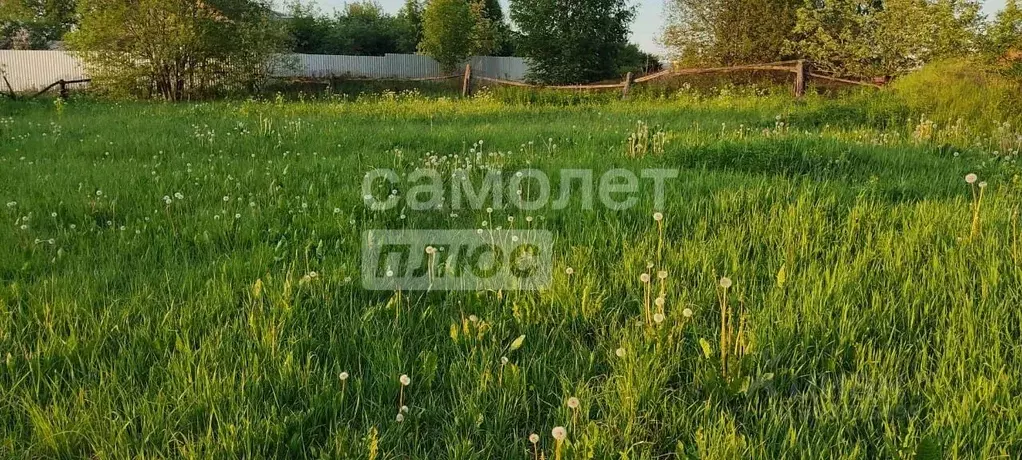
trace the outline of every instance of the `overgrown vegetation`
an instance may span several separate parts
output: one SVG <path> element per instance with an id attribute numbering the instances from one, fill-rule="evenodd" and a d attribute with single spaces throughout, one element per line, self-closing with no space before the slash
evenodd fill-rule
<path id="1" fill-rule="evenodd" d="M 987 24 L 980 12 L 980 3 L 973 0 L 888 0 L 865 2 L 850 0 L 724 0 L 706 1 L 670 0 L 662 39 L 675 60 L 686 66 L 743 64 L 791 59 L 808 59 L 817 70 L 837 75 L 861 78 L 886 77 L 905 75 L 927 63 L 956 57 L 973 56 L 984 52 L 984 42 L 993 41 L 1001 44 L 998 51 L 987 47 L 986 51 L 1003 56 L 1022 33 L 1022 29 L 1012 26 Z M 1013 11 L 1010 4 L 1005 12 Z"/>
<path id="2" fill-rule="evenodd" d="M 0 49 L 16 49 L 20 50 L 39 49 L 47 49 L 52 42 L 58 41 L 76 24 L 74 0 L 6 0 L 0 3 Z"/>
<path id="3" fill-rule="evenodd" d="M 737 86 L 705 94 L 683 90 L 666 95 L 636 94 L 631 102 L 601 102 L 596 94 L 518 91 L 574 104 L 507 103 L 513 90 L 482 91 L 469 100 L 396 93 L 287 102 L 281 99 L 191 104 L 0 102 L 0 405 L 0 455 L 14 457 L 152 457 L 559 458 L 967 458 L 1016 457 L 1022 450 L 1019 391 L 1022 260 L 1018 118 L 935 122 L 905 106 L 900 88 L 829 99 L 811 95 L 799 100 Z M 660 210 L 644 198 L 630 211 L 585 210 L 573 204 L 564 210 L 368 211 L 358 185 L 371 167 L 408 169 L 454 157 L 480 167 L 561 169 L 681 168 Z M 361 231 L 381 228 L 547 229 L 555 234 L 554 283 L 545 292 L 368 292 L 359 285 Z"/>
<path id="4" fill-rule="evenodd" d="M 479 28 L 485 27 L 477 24 L 477 16 L 467 1 L 463 0 L 431 0 L 425 10 L 423 17 L 423 39 L 419 46 L 421 51 L 437 60 L 446 71 L 454 71 L 457 65 L 462 63 L 470 56 L 480 51 L 485 52 L 486 43 L 479 34 Z"/>
<path id="5" fill-rule="evenodd" d="M 530 78 L 538 82 L 550 84 L 594 82 L 618 76 L 617 60 L 622 50 L 627 44 L 629 26 L 634 17 L 634 9 L 625 0 L 594 0 L 582 2 L 570 0 L 512 0 L 510 8 L 511 16 L 520 31 L 519 50 L 530 59 Z"/>
<path id="6" fill-rule="evenodd" d="M 212 0 L 208 2 L 196 2 L 188 0 L 142 0 L 135 2 L 120 0 L 79 0 L 80 29 L 68 36 L 69 43 L 84 61 L 97 86 L 118 96 L 156 96 L 175 101 L 201 96 L 208 92 L 233 88 L 248 92 L 267 76 L 272 56 L 281 49 L 283 34 L 273 21 L 268 4 L 250 0 Z"/>

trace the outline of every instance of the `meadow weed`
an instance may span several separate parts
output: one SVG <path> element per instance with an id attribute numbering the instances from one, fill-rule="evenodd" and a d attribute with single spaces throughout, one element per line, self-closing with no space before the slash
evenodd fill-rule
<path id="1" fill-rule="evenodd" d="M 899 89 L 804 97 L 738 88 L 709 91 L 663 87 L 655 94 L 637 90 L 629 102 L 593 93 L 524 92 L 494 87 L 466 100 L 431 92 L 281 95 L 237 101 L 159 104 L 68 99 L 0 103 L 0 457 L 555 458 L 907 458 L 938 449 L 951 458 L 1014 458 L 1022 451 L 1019 346 L 1022 263 L 1018 115 L 976 99 L 962 114 L 937 111 L 923 100 L 905 101 Z M 365 233 L 379 230 L 458 229 L 499 242 L 522 230 L 548 230 L 553 238 L 552 282 L 545 290 L 485 289 L 459 291 L 364 288 L 360 256 Z M 532 169 L 549 173 L 552 202 L 565 189 L 564 208 L 518 209 L 539 190 L 534 180 L 521 180 L 504 204 L 456 208 L 448 195 L 429 210 L 371 208 L 360 188 L 368 171 L 390 169 L 403 179 L 421 168 L 436 171 L 445 184 Z M 645 183 L 632 209 L 585 206 L 584 180 L 551 173 L 566 170 L 657 169 L 678 169 L 658 206 Z M 418 249 L 426 278 L 435 284 L 445 277 L 450 249 L 433 245 Z M 375 198 L 406 200 L 417 184 L 406 182 L 374 188 Z M 401 270 L 383 265 L 384 278 Z"/>

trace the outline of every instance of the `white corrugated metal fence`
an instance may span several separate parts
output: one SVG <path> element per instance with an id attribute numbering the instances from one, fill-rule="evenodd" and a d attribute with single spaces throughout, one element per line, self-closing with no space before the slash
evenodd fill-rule
<path id="1" fill-rule="evenodd" d="M 287 64 L 276 66 L 273 75 L 281 77 L 308 77 L 312 78 L 341 77 L 376 79 L 405 79 L 439 77 L 445 75 L 438 62 L 428 56 L 403 54 L 388 54 L 384 56 L 358 56 L 290 54 L 283 61 Z M 89 78 L 85 67 L 77 57 L 66 51 L 38 51 L 0 50 L 0 74 L 6 77 L 15 91 L 22 92 L 42 88 L 60 80 L 72 80 Z M 518 81 L 523 81 L 529 67 L 524 59 L 516 57 L 477 56 L 470 59 L 474 75 Z M 0 89 L 7 90 L 4 84 Z"/>
<path id="2" fill-rule="evenodd" d="M 0 75 L 6 77 L 14 91 L 20 92 L 43 88 L 59 80 L 74 80 L 88 78 L 84 67 L 81 61 L 69 53 L 62 51 L 28 51 L 0 50 Z M 6 84 L 0 79 L 0 90 L 8 90 Z"/>

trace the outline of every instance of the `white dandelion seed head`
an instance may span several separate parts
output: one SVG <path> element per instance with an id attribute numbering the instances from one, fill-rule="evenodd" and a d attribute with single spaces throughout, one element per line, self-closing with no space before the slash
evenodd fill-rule
<path id="1" fill-rule="evenodd" d="M 559 426 L 552 429 L 551 433 L 555 440 L 559 441 L 563 441 L 567 435 L 566 430 L 563 426 Z"/>
<path id="2" fill-rule="evenodd" d="M 661 270 L 657 272 L 657 277 L 662 280 L 666 279 L 668 276 L 668 272 L 665 270 Z"/>
<path id="3" fill-rule="evenodd" d="M 658 222 L 660 222 L 663 220 L 664 216 L 661 212 L 657 212 L 653 214 L 653 219 Z"/>
<path id="4" fill-rule="evenodd" d="M 967 183 L 972 184 L 973 184 L 978 180 L 978 176 L 974 173 L 969 173 L 971 174 L 966 175 L 965 179 Z"/>
<path id="5" fill-rule="evenodd" d="M 468 317 L 469 321 L 475 323 L 476 321 L 477 323 L 479 319 L 477 316 L 473 314 Z"/>
<path id="6" fill-rule="evenodd" d="M 410 377 L 408 375 L 404 374 L 402 375 L 401 375 L 399 379 L 400 383 L 404 386 L 406 386 L 410 385 L 411 381 Z"/>
<path id="7" fill-rule="evenodd" d="M 640 281 L 643 283 L 649 283 L 650 279 L 650 275 L 648 273 L 644 273 L 640 275 Z"/>
<path id="8" fill-rule="evenodd" d="M 733 284 L 731 279 L 727 277 L 722 277 L 719 282 L 719 284 L 722 288 L 726 289 L 730 288 Z"/>
<path id="9" fill-rule="evenodd" d="M 403 414 L 402 413 L 398 413 L 395 418 L 396 422 L 401 423 L 403 422 L 405 418 Z"/>
<path id="10" fill-rule="evenodd" d="M 580 403 L 579 398 L 573 396 L 567 399 L 567 406 L 572 409 L 576 409 L 579 407 Z"/>
<path id="11" fill-rule="evenodd" d="M 685 318 L 691 318 L 693 315 L 693 311 L 689 308 L 685 308 L 682 313 Z"/>
<path id="12" fill-rule="evenodd" d="M 988 182 L 982 181 L 984 182 L 981 182 L 977 185 L 981 188 L 986 188 L 988 184 L 986 183 Z"/>
<path id="13" fill-rule="evenodd" d="M 349 377 L 349 373 L 345 371 L 339 374 L 339 379 L 342 381 L 346 381 Z"/>
<path id="14" fill-rule="evenodd" d="M 505 356 L 500 359 L 502 365 L 507 365 L 509 361 L 509 358 Z"/>
<path id="15" fill-rule="evenodd" d="M 665 319 L 665 315 L 664 315 L 660 313 L 656 313 L 653 317 L 654 322 L 658 324 L 662 323 Z"/>
<path id="16" fill-rule="evenodd" d="M 624 358 L 626 355 L 626 349 L 622 347 L 615 349 L 615 355 L 620 358 Z"/>
<path id="17" fill-rule="evenodd" d="M 407 405 L 402 405 L 400 409 L 400 413 L 408 413 L 409 411 L 409 409 Z"/>
<path id="18" fill-rule="evenodd" d="M 663 297 L 658 297 L 654 300 L 654 304 L 659 307 L 663 307 L 665 304 L 665 298 Z"/>
<path id="19" fill-rule="evenodd" d="M 565 273 L 570 276 L 571 275 L 573 275 L 575 271 L 574 270 L 572 267 L 568 267 L 565 269 Z"/>
<path id="20" fill-rule="evenodd" d="M 528 438 L 531 444 L 536 444 L 539 442 L 540 438 L 538 434 L 534 433 L 531 433 Z"/>

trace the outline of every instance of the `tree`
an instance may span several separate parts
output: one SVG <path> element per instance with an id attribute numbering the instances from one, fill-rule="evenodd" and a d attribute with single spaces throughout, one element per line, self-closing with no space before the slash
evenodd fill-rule
<path id="1" fill-rule="evenodd" d="M 505 17 L 499 0 L 477 0 L 479 15 L 478 23 L 489 29 L 481 32 L 489 37 L 490 45 L 488 54 L 496 56 L 510 56 L 515 54 L 515 37 Z"/>
<path id="2" fill-rule="evenodd" d="M 47 49 L 51 41 L 59 41 L 75 24 L 74 10 L 75 6 L 74 0 L 5 0 L 0 3 L 0 49 Z"/>
<path id="3" fill-rule="evenodd" d="M 332 47 L 329 54 L 364 55 L 381 56 L 387 53 L 400 52 L 401 30 L 395 17 L 386 14 L 377 2 L 370 0 L 363 0 L 345 4 L 344 9 L 335 15 L 334 26 L 331 30 Z"/>
<path id="4" fill-rule="evenodd" d="M 415 53 L 418 48 L 418 44 L 422 41 L 423 33 L 423 4 L 418 0 L 407 0 L 397 15 L 398 24 L 401 30 L 399 46 L 402 53 Z"/>
<path id="5" fill-rule="evenodd" d="M 623 0 L 512 0 L 510 10 L 512 19 L 520 30 L 519 49 L 530 61 L 530 79 L 545 83 L 583 83 L 617 77 L 617 58 L 623 46 L 627 44 L 628 27 L 634 16 L 634 10 Z"/>
<path id="6" fill-rule="evenodd" d="M 987 30 L 984 45 L 984 52 L 990 59 L 1001 64 L 1009 70 L 1011 74 L 1022 77 L 1022 11 L 1019 7 L 1017 0 L 1008 0 L 1004 9 L 999 12 Z"/>
<path id="7" fill-rule="evenodd" d="M 423 16 L 423 38 L 418 48 L 421 52 L 436 59 L 446 71 L 452 71 L 476 50 L 476 17 L 470 4 L 465 0 L 430 0 L 425 9 Z"/>
<path id="8" fill-rule="evenodd" d="M 618 68 L 617 72 L 620 76 L 632 72 L 635 74 L 646 74 L 658 72 L 663 70 L 663 66 L 657 56 L 644 52 L 635 44 L 628 44 L 622 48 L 619 54 L 618 61 Z"/>
<path id="9" fill-rule="evenodd" d="M 421 29 L 421 19 L 417 19 L 417 15 L 421 15 L 415 0 L 410 0 L 397 16 L 388 15 L 377 2 L 370 0 L 361 0 L 352 3 L 348 3 L 331 17 L 324 16 L 314 5 L 297 2 L 290 7 L 290 17 L 287 21 L 290 38 L 294 52 L 310 54 L 361 55 L 379 56 L 389 53 L 414 53 L 419 40 L 417 28 Z"/>
<path id="10" fill-rule="evenodd" d="M 330 20 L 324 17 L 318 8 L 311 4 L 307 5 L 297 1 L 289 5 L 289 17 L 287 23 L 287 29 L 292 50 L 297 53 L 316 54 L 325 54 L 329 44 L 329 36 L 332 25 Z"/>
<path id="11" fill-rule="evenodd" d="M 69 43 L 84 61 L 96 83 L 113 91 L 135 95 L 157 95 L 170 100 L 179 100 L 229 88 L 250 88 L 266 76 L 270 59 L 279 50 L 284 36 L 267 3 L 248 0 L 208 0 L 201 2 L 190 0 L 79 0 L 77 11 L 81 22 L 78 30 L 68 35 Z"/>
<path id="12" fill-rule="evenodd" d="M 690 65 L 734 65 L 782 60 L 785 56 L 783 47 L 795 25 L 796 11 L 802 0 L 667 0 L 667 21 L 659 41 L 670 50 L 672 58 Z"/>
<path id="13" fill-rule="evenodd" d="M 863 3 L 857 0 L 810 0 L 798 11 L 793 37 L 785 47 L 792 54 L 812 60 L 814 66 L 836 74 L 857 77 L 893 76 L 906 73 L 934 60 L 974 52 L 978 47 L 978 32 L 981 26 L 978 3 L 971 0 L 874 0 L 870 3 Z"/>

